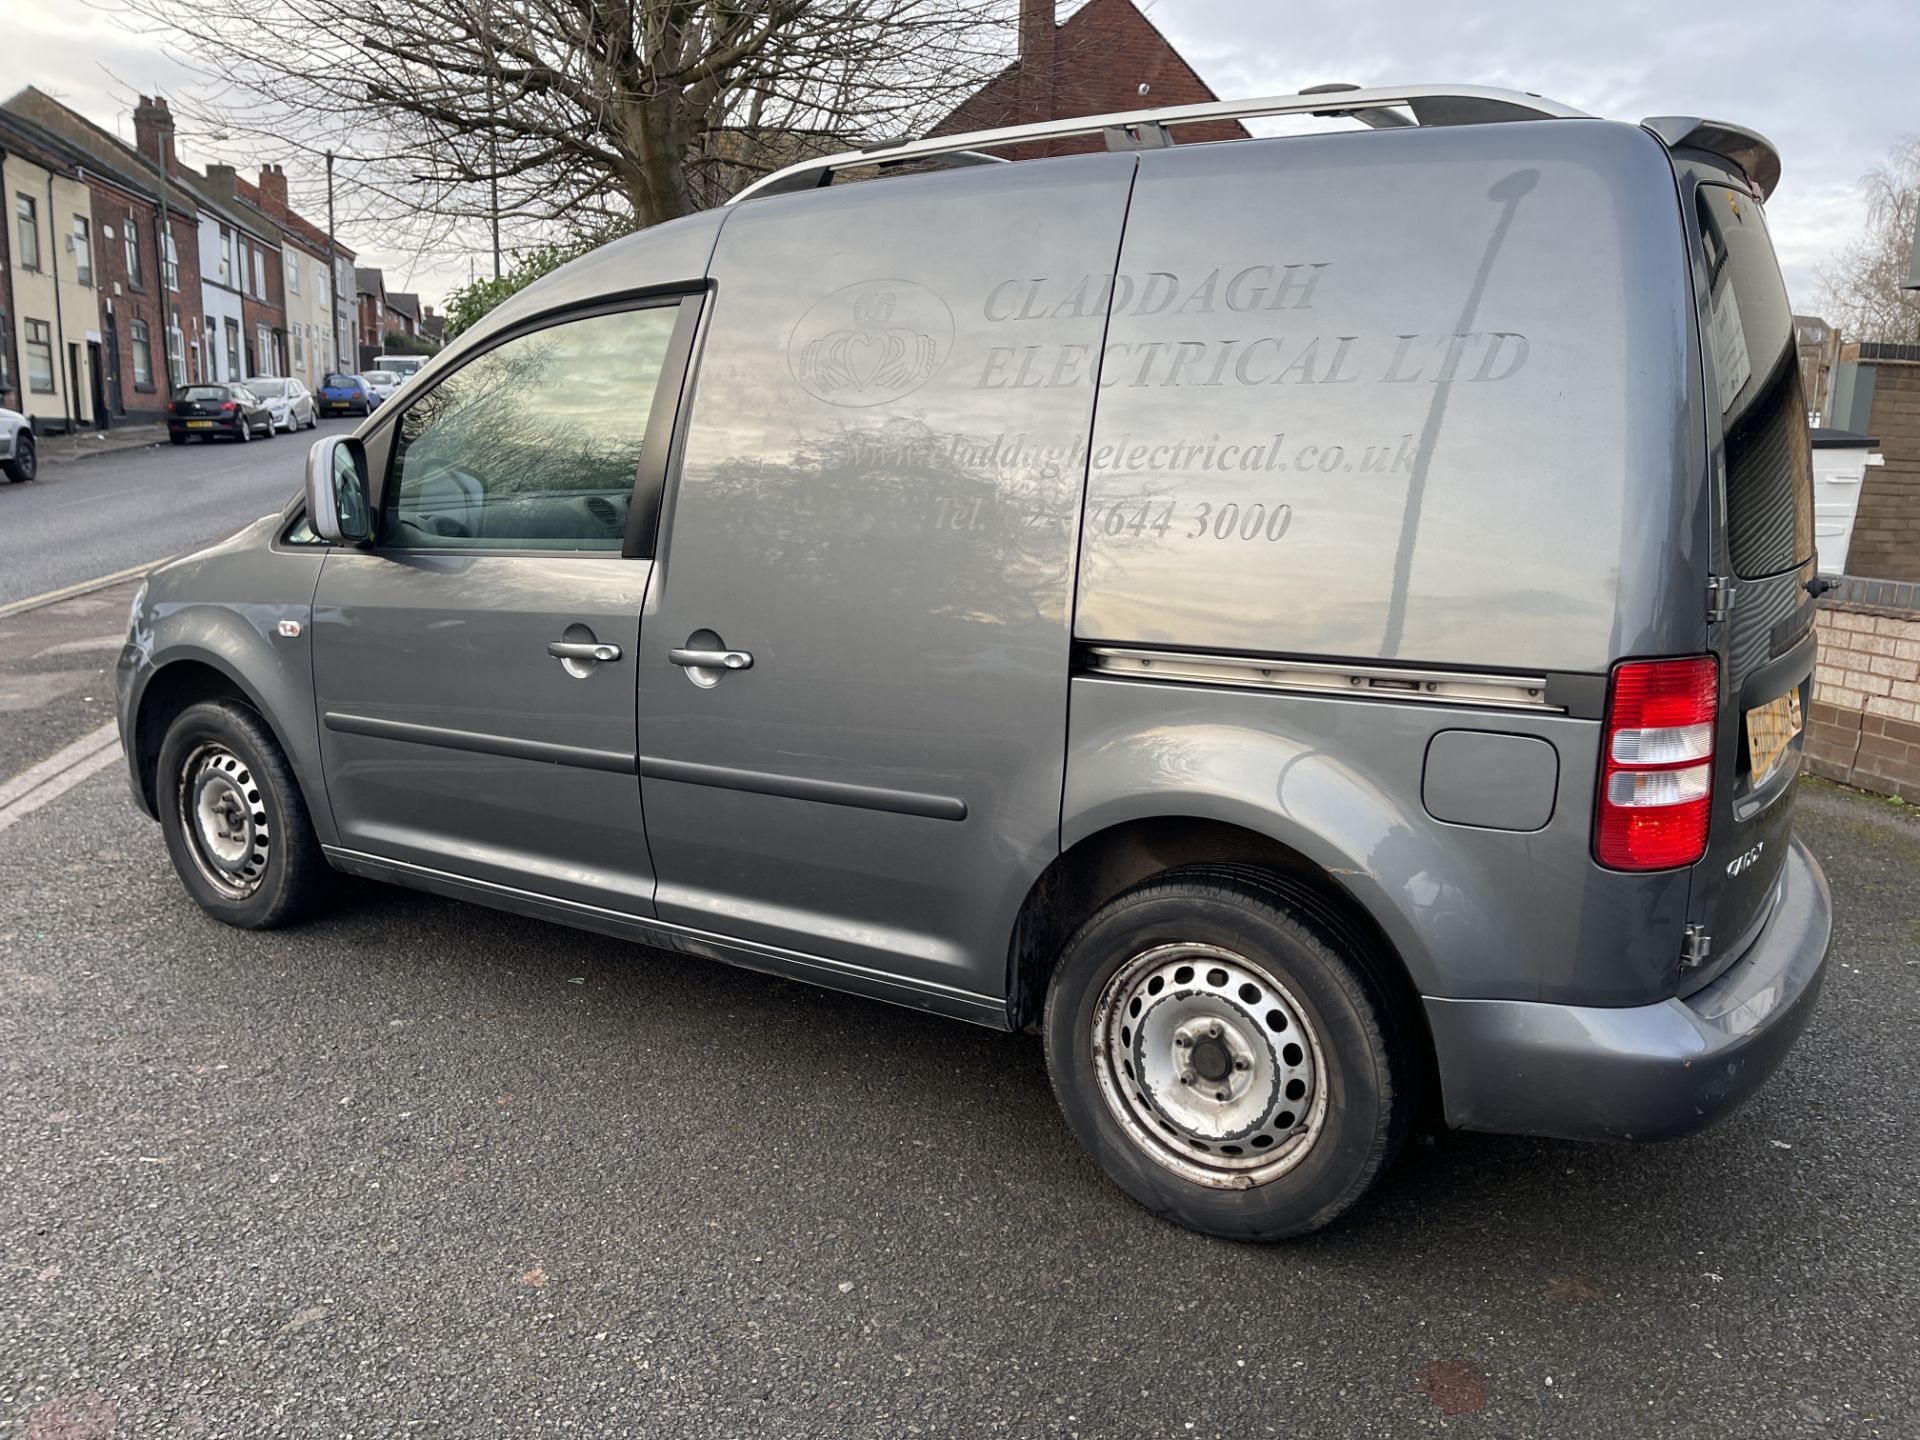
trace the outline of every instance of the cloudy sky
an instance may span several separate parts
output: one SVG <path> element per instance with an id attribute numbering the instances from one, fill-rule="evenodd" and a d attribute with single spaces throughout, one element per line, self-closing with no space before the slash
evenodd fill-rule
<path id="1" fill-rule="evenodd" d="M 1795 0 L 1697 0 L 1691 5 L 1550 0 L 1345 0 L 1154 0 L 1143 7 L 1215 90 L 1226 97 L 1286 92 L 1329 80 L 1374 84 L 1449 81 L 1534 90 L 1593 113 L 1628 121 L 1659 114 L 1703 114 L 1747 124 L 1769 136 L 1783 154 L 1785 175 L 1768 211 L 1797 306 L 1813 305 L 1815 267 L 1848 240 L 1859 226 L 1858 180 L 1904 134 L 1920 130 L 1920 5 L 1913 0 L 1858 0 L 1831 6 Z M 133 96 L 143 91 L 181 92 L 194 80 L 149 39 L 123 30 L 84 0 L 0 0 L 8 34 L 0 90 L 35 83 L 127 137 Z M 468 256 L 394 251 L 380 233 L 362 233 L 346 218 L 341 237 L 387 269 L 389 288 L 418 288 L 430 301 L 467 278 Z M 180 142 L 191 163 L 222 159 L 246 167 L 251 157 L 230 142 L 188 134 Z M 288 167 L 296 207 L 319 219 L 324 211 L 317 164 L 308 176 Z"/>

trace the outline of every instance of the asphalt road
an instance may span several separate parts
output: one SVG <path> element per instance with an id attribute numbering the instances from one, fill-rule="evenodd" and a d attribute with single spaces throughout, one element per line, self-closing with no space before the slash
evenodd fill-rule
<path id="1" fill-rule="evenodd" d="M 326 917 L 278 934 L 237 933 L 203 918 L 171 875 L 156 827 L 131 811 L 117 764 L 0 833 L 0 1432 L 19 1440 L 92 1437 L 1135 1436 L 1910 1436 L 1920 1432 L 1920 1046 L 1920 825 L 1887 803 L 1809 786 L 1800 826 L 1828 867 L 1840 918 L 1832 972 L 1811 1031 L 1757 1101 L 1711 1134 L 1659 1148 L 1600 1147 L 1442 1133 L 1420 1135 L 1374 1195 L 1326 1235 L 1271 1249 L 1208 1241 L 1151 1219 L 1105 1183 L 1058 1120 L 1036 1043 L 381 886 L 349 885 Z"/>
<path id="2" fill-rule="evenodd" d="M 358 421 L 323 420 L 318 429 L 242 444 L 224 441 L 123 451 L 63 464 L 43 464 L 38 480 L 27 484 L 0 484 L 0 605 L 136 566 L 159 561 L 221 538 L 264 513 L 279 509 L 301 485 L 309 442 L 325 434 L 348 432 Z"/>

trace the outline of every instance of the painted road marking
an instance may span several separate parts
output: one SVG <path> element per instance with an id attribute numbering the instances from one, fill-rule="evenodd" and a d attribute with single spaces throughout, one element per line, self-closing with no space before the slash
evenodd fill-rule
<path id="1" fill-rule="evenodd" d="M 165 563 L 173 557 L 163 557 L 103 576 L 0 605 L 0 619 L 61 600 L 71 598 L 143 575 Z"/>
<path id="2" fill-rule="evenodd" d="M 19 820 L 62 795 L 122 757 L 116 722 L 108 722 L 19 774 L 0 783 L 0 832 L 4 832 Z"/>

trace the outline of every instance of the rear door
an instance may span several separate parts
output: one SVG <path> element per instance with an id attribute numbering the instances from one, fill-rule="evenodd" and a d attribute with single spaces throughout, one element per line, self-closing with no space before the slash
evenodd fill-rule
<path id="1" fill-rule="evenodd" d="M 894 179 L 750 201 L 730 213 L 711 263 L 711 318 L 694 381 L 689 430 L 640 639 L 640 765 L 660 918 L 790 950 L 999 1011 L 1013 917 L 1027 888 L 1058 850 L 1074 557 L 1108 292 L 1134 166 L 1132 156 L 1099 154 Z"/>
<path id="2" fill-rule="evenodd" d="M 1801 766 L 1814 660 L 1813 602 L 1805 586 L 1815 573 L 1809 432 L 1788 300 L 1760 204 L 1739 178 L 1703 163 L 1681 166 L 1683 198 L 1692 228 L 1717 523 L 1713 550 L 1719 620 L 1709 627 L 1722 672 L 1715 769 L 1716 787 L 1707 854 L 1696 869 L 1689 918 L 1712 938 L 1704 974 L 1711 974 L 1746 948 L 1770 911 L 1791 836 L 1794 792 Z"/>

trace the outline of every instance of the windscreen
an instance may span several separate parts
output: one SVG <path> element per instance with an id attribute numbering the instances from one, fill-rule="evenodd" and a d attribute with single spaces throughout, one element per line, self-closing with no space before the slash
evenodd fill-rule
<path id="1" fill-rule="evenodd" d="M 1812 489 L 1807 410 L 1801 384 L 1788 299 L 1759 202 L 1728 186 L 1704 185 L 1697 192 L 1696 209 L 1711 291 L 1710 312 L 1703 320 L 1725 436 L 1728 546 L 1734 570 L 1741 578 L 1756 578 L 1795 569 L 1813 554 Z"/>

